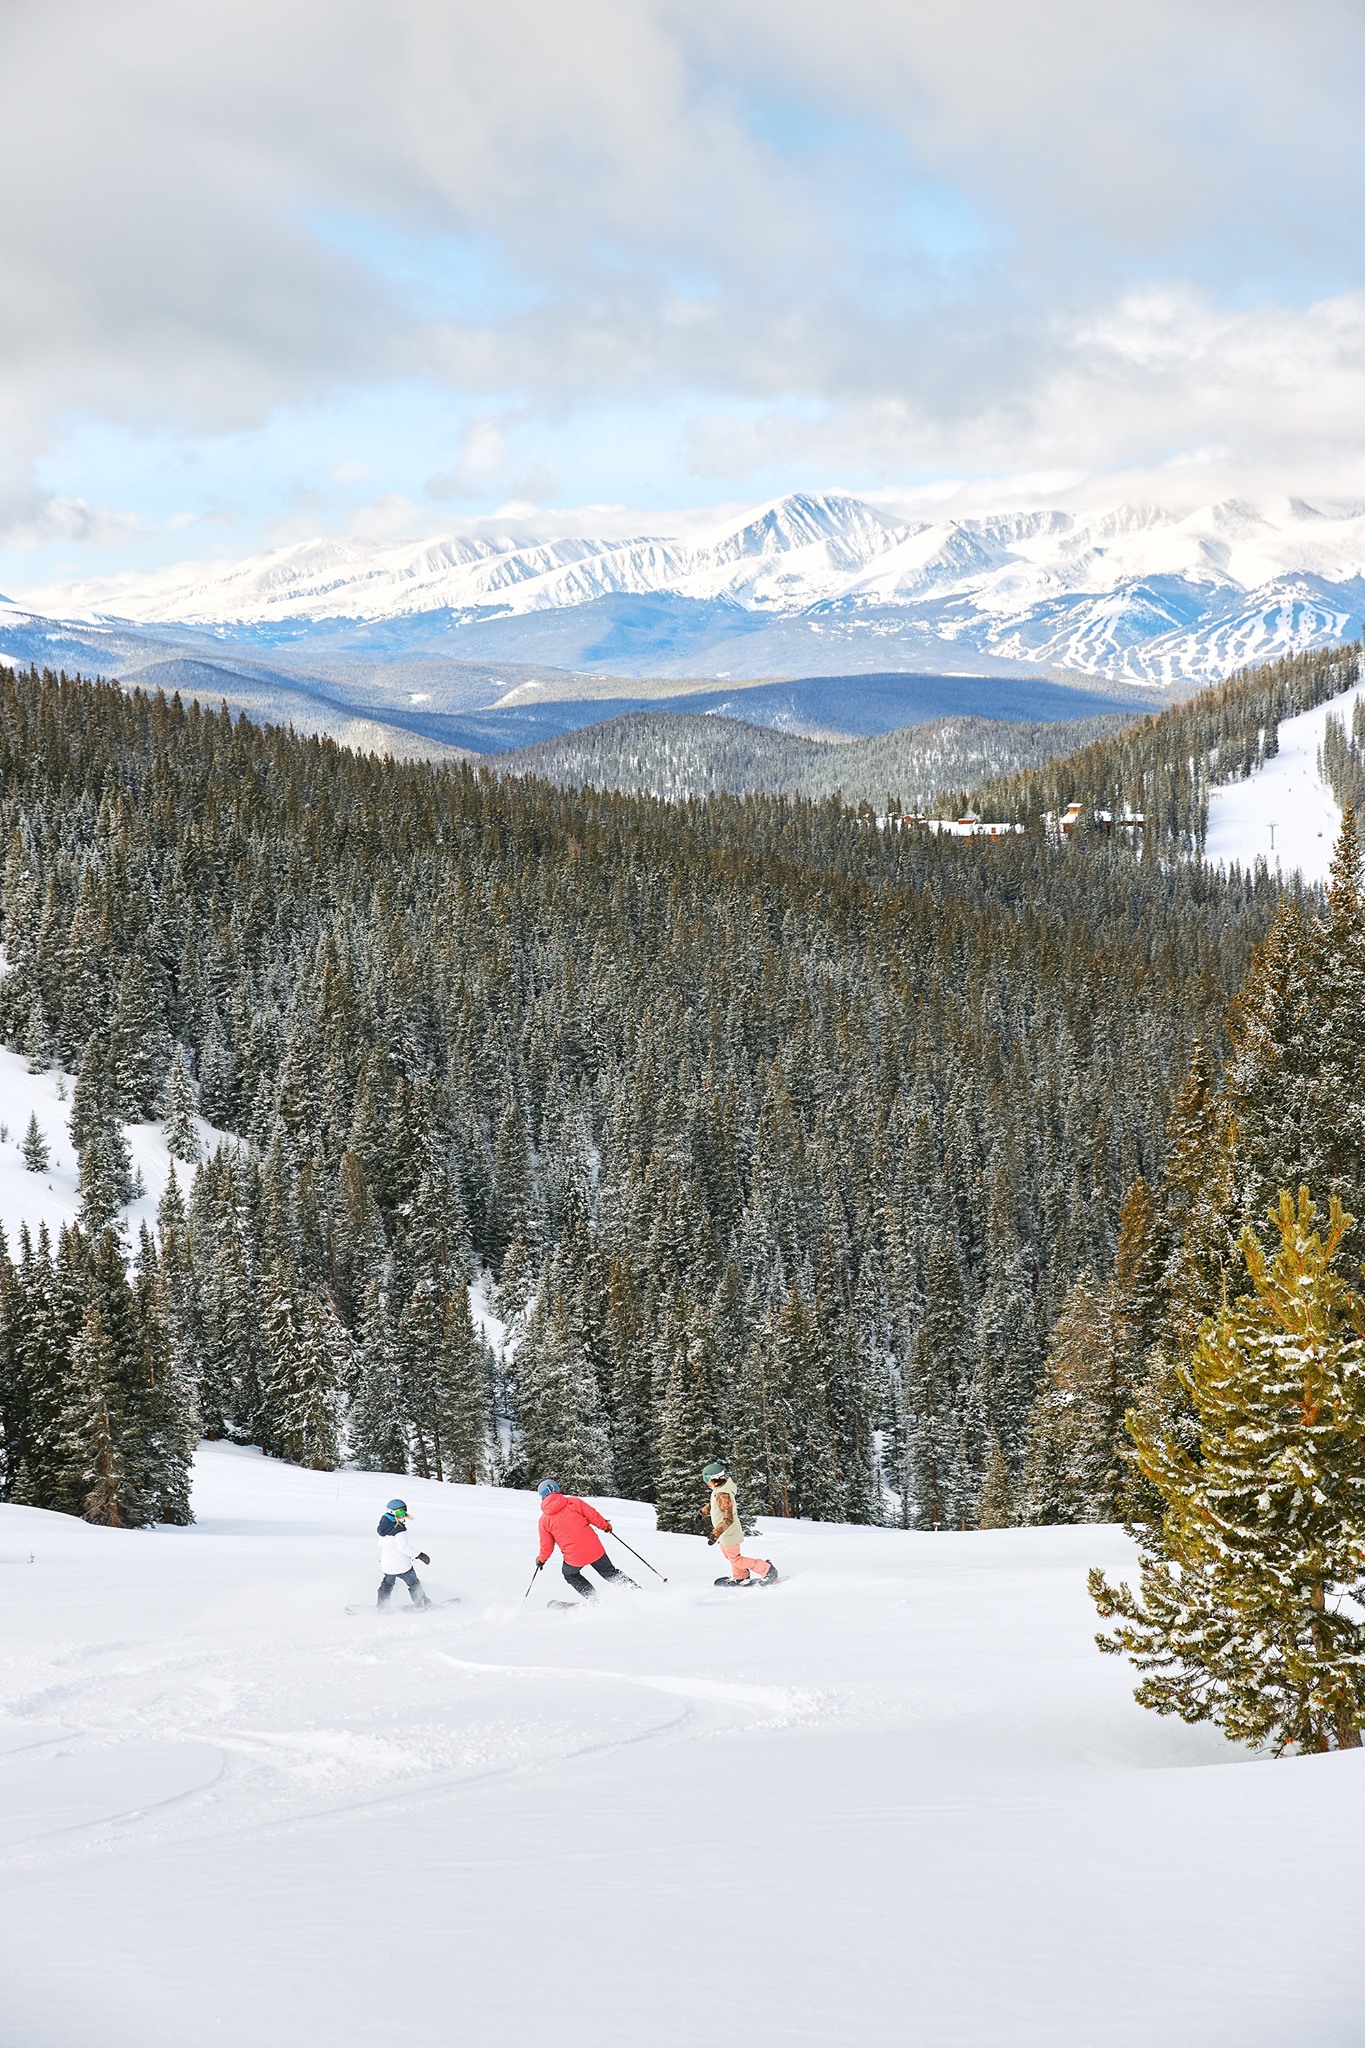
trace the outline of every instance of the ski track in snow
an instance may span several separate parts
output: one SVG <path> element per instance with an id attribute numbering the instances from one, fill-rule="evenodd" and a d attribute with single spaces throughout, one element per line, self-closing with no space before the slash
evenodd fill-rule
<path id="1" fill-rule="evenodd" d="M 788 1575 L 772 1595 L 716 1596 L 702 1543 L 656 1533 L 647 1508 L 611 1503 L 612 1518 L 670 1579 L 566 1614 L 521 1599 L 536 1531 L 532 1497 L 403 1479 L 434 1591 L 462 1602 L 427 1615 L 347 1616 L 375 1587 L 373 1522 L 396 1478 L 303 1472 L 218 1444 L 200 1453 L 193 1529 L 117 1533 L 18 1508 L 0 1508 L 0 1968 L 3 2048 L 362 2047 L 389 2035 L 444 2038 L 452 2023 L 493 2048 L 517 2048 L 550 2026 L 607 2048 L 694 2048 L 697 2027 L 720 2018 L 758 2043 L 1033 2048 L 1356 2048 L 1365 1978 L 1354 1927 L 1365 1874 L 1365 1753 L 1272 1764 L 1134 1706 L 1131 1671 L 1095 1653 L 1085 1566 L 1132 1574 L 1131 1546 L 1115 1529 L 1045 1529 L 930 1536 L 764 1521 L 762 1543 Z M 1315 1941 L 1286 1939 L 1311 1894 Z"/>

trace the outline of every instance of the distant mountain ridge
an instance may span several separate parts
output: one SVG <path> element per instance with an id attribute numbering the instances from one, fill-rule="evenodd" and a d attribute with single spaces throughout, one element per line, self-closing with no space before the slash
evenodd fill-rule
<path id="1" fill-rule="evenodd" d="M 1115 681 L 1179 687 L 1210 681 L 1248 663 L 1357 636 L 1365 619 L 1365 507 L 1228 499 L 1184 514 L 1141 503 L 1084 515 L 1049 508 L 906 523 L 869 502 L 841 493 L 797 493 L 695 534 L 547 538 L 520 533 L 399 543 L 332 539 L 302 542 L 232 564 L 30 589 L 11 610 L 78 627 L 192 628 L 264 648 L 313 644 L 392 655 L 439 648 L 456 658 L 535 662 L 625 674 L 710 675 L 720 680 L 900 667 L 987 673 L 1024 666 L 1088 672 Z"/>

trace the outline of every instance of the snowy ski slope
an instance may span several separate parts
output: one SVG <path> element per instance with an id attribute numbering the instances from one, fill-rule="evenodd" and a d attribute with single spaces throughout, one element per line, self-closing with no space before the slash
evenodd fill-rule
<path id="1" fill-rule="evenodd" d="M 1323 704 L 1279 723 L 1278 752 L 1251 777 L 1211 788 L 1205 856 L 1213 865 L 1250 867 L 1263 858 L 1272 872 L 1284 875 L 1297 871 L 1308 885 L 1327 881 L 1333 846 L 1341 821 L 1340 805 L 1318 772 L 1317 759 L 1329 714 L 1338 718 L 1349 732 L 1355 704 L 1365 692 L 1364 682 Z"/>
<path id="2" fill-rule="evenodd" d="M 200 1456 L 194 1528 L 123 1534 L 15 1507 L 0 1509 L 0 2041 L 16 2048 L 374 2048 L 374 2044 L 581 2042 L 595 2048 L 695 2048 L 698 2040 L 929 2048 L 1356 2048 L 1364 2032 L 1365 1968 L 1356 1923 L 1365 1886 L 1365 1752 L 1271 1763 L 1135 1707 L 1129 1671 L 1095 1653 L 1084 1567 L 1126 1568 L 1127 1540 L 1098 1527 L 935 1536 L 765 1522 L 762 1542 L 789 1576 L 776 1592 L 714 1593 L 715 1554 L 695 1539 L 656 1536 L 648 1509 L 615 1508 L 623 1533 L 671 1576 L 583 1613 L 546 1610 L 547 1578 L 522 1602 L 534 1552 L 535 1502 L 526 1494 L 298 1470 L 217 1445 Z M 345 1614 L 374 1590 L 373 1520 L 397 1486 L 412 1504 L 433 1591 L 462 1601 L 428 1616 Z"/>

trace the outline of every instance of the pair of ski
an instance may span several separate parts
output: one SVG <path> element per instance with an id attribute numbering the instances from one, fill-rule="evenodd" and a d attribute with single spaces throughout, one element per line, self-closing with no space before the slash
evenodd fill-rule
<path id="1" fill-rule="evenodd" d="M 375 1602 L 347 1605 L 346 1612 L 352 1615 L 373 1614 L 378 1617 L 402 1613 L 417 1615 L 447 1606 L 460 1603 L 460 1596 L 450 1596 L 441 1599 L 427 1598 L 423 1603 L 414 1603 L 407 1601 L 400 1607 L 396 1601 L 380 1606 Z"/>

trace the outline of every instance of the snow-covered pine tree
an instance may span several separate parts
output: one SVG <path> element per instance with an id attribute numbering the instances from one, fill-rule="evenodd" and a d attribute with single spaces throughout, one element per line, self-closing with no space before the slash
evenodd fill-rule
<path id="1" fill-rule="evenodd" d="M 649 1326 L 653 1307 L 630 1260 L 618 1252 L 608 1257 L 602 1331 L 609 1362 L 609 1408 L 614 1484 L 628 1497 L 647 1500 L 655 1496 L 660 1448 L 654 1410 L 654 1355 Z M 505 1296 L 508 1276 L 517 1247 L 509 1248 L 498 1298 Z M 727 1341 L 735 1342 L 733 1327 L 727 1329 Z"/>
<path id="2" fill-rule="evenodd" d="M 167 1149 L 173 1159 L 188 1164 L 197 1164 L 204 1154 L 196 1126 L 197 1101 L 195 1087 L 183 1044 L 177 1043 L 172 1056 L 165 1092 L 165 1134 Z"/>
<path id="3" fill-rule="evenodd" d="M 198 1066 L 201 1111 L 207 1120 L 222 1129 L 235 1130 L 240 1112 L 234 1061 L 222 1035 L 216 1016 L 209 1034 L 202 1044 Z"/>
<path id="4" fill-rule="evenodd" d="M 358 1156 L 346 1149 L 339 1164 L 330 1235 L 330 1282 L 340 1310 L 349 1327 L 358 1330 L 371 1285 L 383 1276 L 388 1250 L 383 1219 Z"/>
<path id="5" fill-rule="evenodd" d="M 151 1521 L 184 1526 L 194 1521 L 191 1499 L 193 1461 L 199 1438 L 199 1419 L 192 1382 L 173 1339 L 168 1290 L 168 1275 L 146 1223 L 141 1228 L 134 1286 L 134 1298 L 148 1382 L 140 1403 L 145 1472 L 143 1486 Z"/>
<path id="6" fill-rule="evenodd" d="M 88 869 L 81 882 L 77 902 L 61 947 L 59 1004 L 56 1014 L 60 1018 L 59 1049 L 67 1068 L 74 1067 L 90 1037 L 106 1026 L 110 1011 L 109 973 L 117 957 L 106 930 L 95 875 Z M 60 902 L 52 906 L 60 921 Z M 45 904 L 43 925 L 49 923 Z M 46 936 L 40 928 L 40 942 Z"/>
<path id="7" fill-rule="evenodd" d="M 960 1505 L 954 1494 L 955 1412 L 965 1365 L 962 1357 L 966 1320 L 960 1269 L 952 1239 L 940 1228 L 931 1242 L 925 1268 L 925 1313 L 908 1362 L 907 1393 L 911 1439 L 910 1471 L 916 1526 L 931 1529 L 955 1526 Z"/>
<path id="8" fill-rule="evenodd" d="M 506 1249 L 518 1240 L 530 1246 L 538 1237 L 530 1138 L 524 1111 L 513 1088 L 509 1085 L 497 1132 L 493 1165 L 494 1187 L 491 1252 L 499 1267 Z"/>
<path id="9" fill-rule="evenodd" d="M 126 1121 L 147 1121 L 158 1113 L 171 1056 L 171 1039 L 164 1020 L 165 996 L 157 970 L 141 949 L 135 949 L 125 961 L 110 1022 L 107 1057 L 116 1115 Z"/>
<path id="10" fill-rule="evenodd" d="M 122 1463 L 121 1513 L 126 1526 L 145 1526 L 157 1520 L 165 1452 L 158 1377 L 166 1368 L 165 1354 L 167 1335 L 155 1289 L 155 1267 L 148 1276 L 151 1285 L 145 1303 L 140 1302 L 126 1270 L 124 1244 L 113 1228 L 107 1225 L 93 1241 L 87 1238 L 84 1248 L 84 1270 L 80 1277 L 85 1299 L 98 1307 L 102 1332 L 107 1348 L 117 1445 Z"/>
<path id="11" fill-rule="evenodd" d="M 1115 1306 L 1117 1318 L 1116 1340 L 1124 1353 L 1117 1376 L 1132 1388 L 1140 1383 L 1151 1348 L 1159 1338 L 1169 1308 L 1164 1271 L 1169 1253 L 1169 1241 L 1155 1194 L 1144 1176 L 1133 1179 L 1118 1213 L 1114 1274 Z"/>
<path id="12" fill-rule="evenodd" d="M 11 1498 L 18 1503 L 77 1513 L 80 1509 L 62 1494 L 58 1424 L 66 1401 L 71 1343 L 75 1340 L 71 1320 L 74 1305 L 56 1265 L 46 1225 L 40 1227 L 35 1245 L 26 1224 L 20 1228 L 12 1286 L 6 1287 L 6 1306 L 13 1321 L 6 1339 L 13 1373 L 6 1409 L 6 1466 Z"/>
<path id="13" fill-rule="evenodd" d="M 1086 1271 L 1070 1287 L 1053 1332 L 1045 1369 L 1045 1380 L 1026 1433 L 1020 1492 L 1022 1519 L 1032 1524 L 1108 1521 L 1115 1518 L 1122 1476 L 1121 1443 L 1129 1384 L 1125 1373 L 1113 1282 L 1102 1283 Z"/>
<path id="14" fill-rule="evenodd" d="M 1325 1187 L 1331 1177 L 1333 1108 L 1320 1102 L 1316 1082 L 1327 1021 L 1322 999 L 1320 935 L 1296 902 L 1284 903 L 1240 991 L 1229 1020 L 1234 1050 L 1225 1070 L 1222 1114 L 1225 1130 L 1221 1150 L 1231 1153 L 1236 1207 L 1234 1229 L 1265 1214 L 1280 1189 L 1293 1186 Z M 1223 1269 L 1234 1286 L 1246 1286 L 1245 1268 L 1229 1246 Z"/>
<path id="15" fill-rule="evenodd" d="M 121 1209 L 134 1193 L 131 1160 L 121 1128 L 114 1122 L 98 1128 L 79 1153 L 78 1186 L 81 1225 L 86 1234 L 93 1237 L 115 1222 Z"/>
<path id="16" fill-rule="evenodd" d="M 489 1353 L 472 1322 L 467 1287 L 457 1286 L 446 1300 L 434 1375 L 435 1444 L 441 1477 L 465 1484 L 478 1484 L 487 1471 L 493 1427 L 493 1395 Z"/>
<path id="17" fill-rule="evenodd" d="M 774 1321 L 767 1350 L 767 1396 L 771 1442 L 775 1457 L 770 1471 L 771 1509 L 776 1507 L 776 1490 L 781 1490 L 784 1513 L 829 1519 L 842 1507 L 841 1477 L 832 1422 L 826 1355 L 812 1305 L 802 1288 L 792 1282 Z"/>
<path id="18" fill-rule="evenodd" d="M 977 1501 L 976 1523 L 982 1530 L 1012 1526 L 1016 1519 L 1015 1490 L 1008 1462 L 997 1433 L 992 1429 L 988 1434 L 985 1454 L 983 1478 Z"/>
<path id="19" fill-rule="evenodd" d="M 1121 1622 L 1100 1648 L 1129 1655 L 1145 1675 L 1135 1694 L 1141 1703 L 1192 1722 L 1213 1719 L 1232 1739 L 1313 1750 L 1360 1746 L 1365 1714 L 1365 1627 L 1351 1599 L 1365 1573 L 1365 1304 L 1338 1270 L 1350 1219 L 1334 1195 L 1324 1236 L 1306 1188 L 1296 1200 L 1284 1191 L 1270 1219 L 1280 1241 L 1272 1259 L 1249 1227 L 1240 1240 L 1251 1290 L 1226 1303 L 1201 1334 L 1184 1377 L 1198 1422 L 1199 1456 L 1134 1416 L 1131 1426 L 1142 1470 L 1165 1506 L 1161 1524 L 1143 1531 L 1140 1594 L 1091 1572 L 1091 1590 L 1101 1614 Z"/>
<path id="20" fill-rule="evenodd" d="M 192 1319 L 187 1325 L 173 1324 L 175 1340 L 182 1348 L 193 1343 L 198 1399 L 204 1432 L 211 1438 L 228 1436 L 239 1442 L 259 1441 L 261 1408 L 256 1275 L 248 1259 L 241 1223 L 247 1205 L 238 1164 L 225 1146 L 200 1168 L 192 1187 L 188 1221 L 188 1273 L 193 1277 Z"/>
<path id="21" fill-rule="evenodd" d="M 537 1302 L 515 1360 L 513 1380 L 519 1471 L 532 1482 L 549 1475 L 574 1492 L 605 1492 L 612 1488 L 610 1444 L 595 1378 L 574 1331 L 570 1308 L 561 1292 L 550 1292 Z"/>
<path id="22" fill-rule="evenodd" d="M 90 1522 L 109 1527 L 124 1527 L 126 1476 L 114 1406 L 112 1346 L 105 1331 L 97 1302 L 91 1299 L 86 1309 L 82 1327 L 70 1356 L 67 1399 L 58 1420 L 58 1441 L 55 1448 L 59 1463 L 61 1492 L 73 1502 L 73 1510 Z"/>
<path id="23" fill-rule="evenodd" d="M 709 1311 L 704 1309 L 674 1314 L 666 1328 L 671 1342 L 658 1425 L 659 1472 L 656 1499 L 658 1527 L 680 1534 L 703 1534 L 699 1511 L 705 1507 L 705 1488 L 700 1476 L 703 1466 L 720 1455 L 712 1389 L 715 1334 Z"/>
<path id="24" fill-rule="evenodd" d="M 352 1370 L 352 1394 L 347 1423 L 347 1435 L 351 1455 L 359 1469 L 404 1474 L 409 1470 L 409 1451 L 401 1411 L 396 1335 L 391 1322 L 387 1292 L 378 1273 L 368 1283 L 362 1305 Z"/>
<path id="25" fill-rule="evenodd" d="M 980 1368 L 970 1366 L 960 1375 L 949 1419 L 948 1441 L 950 1453 L 944 1496 L 944 1511 L 948 1526 L 962 1531 L 977 1525 L 978 1497 L 983 1479 L 990 1431 L 987 1396 Z"/>
<path id="26" fill-rule="evenodd" d="M 398 1133 L 404 1128 L 395 1118 L 396 1079 L 391 1058 L 386 1050 L 374 1045 L 366 1053 L 355 1088 L 353 1111 L 347 1137 L 347 1149 L 355 1155 L 379 1204 L 386 1213 L 395 1205 L 402 1173 L 398 1152 Z"/>
<path id="27" fill-rule="evenodd" d="M 865 1375 L 865 1354 L 860 1345 L 856 1318 L 844 1298 L 842 1279 L 836 1266 L 822 1262 L 815 1279 L 813 1311 L 819 1360 L 817 1384 L 824 1393 L 825 1434 L 830 1448 L 824 1468 L 813 1471 L 802 1492 L 807 1513 L 842 1520 L 864 1522 L 878 1519 L 873 1462 L 873 1395 Z M 807 1456 L 814 1448 L 808 1437 Z"/>
<path id="28" fill-rule="evenodd" d="M 53 1050 L 51 1037 L 40 993 L 35 989 L 30 997 L 21 1047 L 29 1072 L 35 1074 L 47 1071 L 51 1067 Z"/>
<path id="29" fill-rule="evenodd" d="M 51 1162 L 50 1149 L 34 1112 L 30 1116 L 21 1149 L 25 1167 L 28 1171 L 41 1174 L 49 1170 Z"/>
<path id="30" fill-rule="evenodd" d="M 108 1044 L 94 1033 L 86 1043 L 72 1096 L 70 1131 L 78 1156 L 78 1189 L 81 1200 L 81 1220 L 84 1231 L 92 1238 L 116 1218 L 121 1207 L 130 1199 L 133 1186 L 131 1160 L 121 1124 L 117 1082 Z"/>
<path id="31" fill-rule="evenodd" d="M 297 1282 L 294 1274 L 279 1257 L 262 1273 L 259 1303 L 259 1371 L 260 1393 L 257 1433 L 261 1448 L 271 1455 L 288 1456 L 284 1447 L 287 1418 L 292 1418 L 300 1347 L 300 1316 L 295 1297 Z"/>
<path id="32" fill-rule="evenodd" d="M 398 1318 L 397 1339 L 402 1409 L 411 1430 L 414 1466 L 420 1477 L 441 1479 L 446 1476 L 442 1468 L 440 1437 L 439 1365 L 444 1321 L 444 1299 L 434 1278 L 424 1275 L 413 1289 Z"/>
<path id="33" fill-rule="evenodd" d="M 339 1462 L 340 1432 L 340 1391 L 349 1368 L 349 1341 L 331 1305 L 311 1292 L 302 1301 L 292 1343 L 287 1340 L 292 1321 L 278 1309 L 268 1328 L 268 1356 L 271 1362 L 270 1393 L 273 1445 L 276 1455 L 315 1470 L 334 1470 Z M 271 1289 L 277 1303 L 284 1303 L 284 1290 L 276 1281 Z"/>

